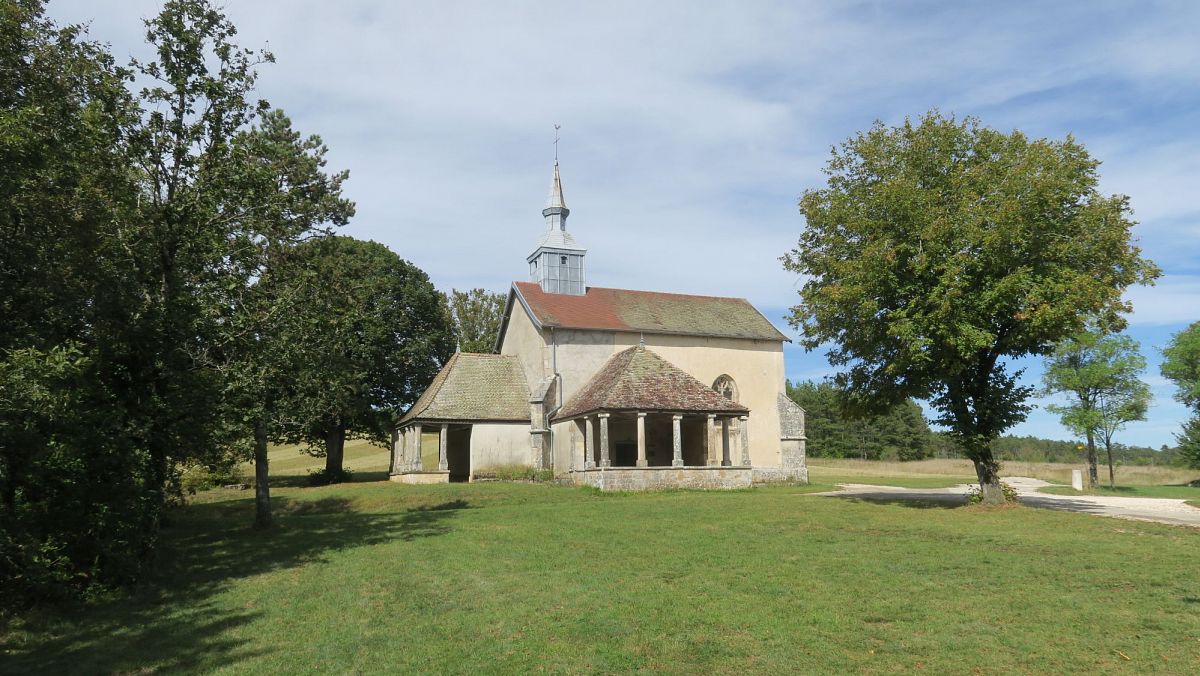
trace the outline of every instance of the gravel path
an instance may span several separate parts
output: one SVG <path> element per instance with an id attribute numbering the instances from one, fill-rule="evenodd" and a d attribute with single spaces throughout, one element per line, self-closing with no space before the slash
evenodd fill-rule
<path id="1" fill-rule="evenodd" d="M 1002 480 L 1014 487 L 1022 504 L 1035 507 L 1162 523 L 1200 527 L 1200 510 L 1179 499 L 1078 495 L 1074 496 L 1043 493 L 1037 489 L 1051 484 L 1042 480 L 1026 477 L 1006 477 Z M 953 505 L 965 503 L 965 495 L 972 484 L 938 489 L 913 489 L 885 486 L 854 484 L 842 484 L 842 490 L 815 495 L 882 501 L 912 500 Z"/>

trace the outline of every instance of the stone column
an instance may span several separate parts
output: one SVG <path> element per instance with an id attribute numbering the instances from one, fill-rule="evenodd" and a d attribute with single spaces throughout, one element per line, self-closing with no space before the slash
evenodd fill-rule
<path id="1" fill-rule="evenodd" d="M 440 427 L 439 446 L 439 471 L 448 471 L 448 450 L 447 446 L 448 440 L 448 424 L 443 423 Z"/>
<path id="2" fill-rule="evenodd" d="M 413 438 L 413 448 L 412 471 L 417 472 L 423 471 L 421 453 L 422 455 L 421 441 L 422 443 L 422 427 L 419 423 L 412 426 Z"/>
<path id="3" fill-rule="evenodd" d="M 586 457 L 585 464 L 585 469 L 591 469 L 595 467 L 595 450 L 593 425 L 591 415 L 585 418 L 585 453 Z"/>
<path id="4" fill-rule="evenodd" d="M 397 465 L 402 447 L 401 444 L 401 432 L 397 429 L 393 429 L 391 435 L 391 449 L 388 474 L 395 474 Z"/>
<path id="5" fill-rule="evenodd" d="M 598 416 L 600 420 L 601 448 L 601 467 L 611 467 L 611 455 L 609 429 L 609 413 L 600 413 Z"/>
<path id="6" fill-rule="evenodd" d="M 721 466 L 728 467 L 732 465 L 731 457 L 729 421 L 729 417 L 721 417 L 722 456 Z"/>
<path id="7" fill-rule="evenodd" d="M 681 431 L 680 427 L 682 416 L 677 414 L 672 416 L 673 448 L 673 454 L 672 467 L 680 467 L 684 466 L 683 456 L 682 458 Z"/>
<path id="8" fill-rule="evenodd" d="M 706 464 L 710 466 L 716 465 L 720 463 L 720 459 L 717 454 L 716 429 L 715 414 L 708 414 L 706 418 Z"/>
<path id="9" fill-rule="evenodd" d="M 751 466 L 751 461 L 749 453 L 748 430 L 748 416 L 741 416 L 739 419 L 740 426 L 741 446 L 741 464 L 744 466 Z"/>
<path id="10" fill-rule="evenodd" d="M 637 458 L 636 465 L 639 467 L 648 467 L 646 452 L 645 435 L 645 423 L 646 413 L 638 411 L 637 414 Z"/>

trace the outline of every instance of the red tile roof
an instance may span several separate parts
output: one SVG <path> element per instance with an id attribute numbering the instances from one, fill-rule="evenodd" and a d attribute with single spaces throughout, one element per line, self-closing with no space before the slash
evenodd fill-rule
<path id="1" fill-rule="evenodd" d="M 648 349 L 638 345 L 615 354 L 589 381 L 566 402 L 555 418 L 563 420 L 598 411 L 627 411 L 708 413 L 730 415 L 746 415 L 750 410 L 730 400 Z"/>
<path id="2" fill-rule="evenodd" d="M 534 316 L 536 323 L 546 327 L 679 335 L 691 335 L 766 340 L 787 340 L 786 336 L 777 329 L 745 299 L 588 287 L 583 296 L 545 293 L 535 282 L 514 282 L 513 287 L 519 298 Z"/>

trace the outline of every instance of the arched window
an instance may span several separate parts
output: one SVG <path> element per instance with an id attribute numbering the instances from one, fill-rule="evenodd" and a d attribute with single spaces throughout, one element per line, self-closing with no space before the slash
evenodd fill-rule
<path id="1" fill-rule="evenodd" d="M 712 388 L 726 398 L 738 404 L 738 392 L 737 387 L 733 379 L 727 375 L 721 375 L 713 383 Z"/>

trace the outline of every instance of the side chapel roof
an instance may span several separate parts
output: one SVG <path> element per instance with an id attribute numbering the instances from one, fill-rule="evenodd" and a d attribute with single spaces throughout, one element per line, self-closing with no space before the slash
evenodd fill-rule
<path id="1" fill-rule="evenodd" d="M 741 298 L 703 296 L 595 287 L 588 287 L 583 296 L 547 293 L 536 282 L 514 282 L 513 289 L 517 298 L 529 311 L 534 322 L 541 327 L 615 331 L 638 333 L 702 336 L 784 341 L 789 340 L 749 302 Z"/>
<path id="2" fill-rule="evenodd" d="M 400 426 L 417 421 L 471 421 L 530 422 L 529 389 L 517 358 L 513 356 L 469 353 L 455 353 L 440 371 L 417 401 L 400 420 Z"/>
<path id="3" fill-rule="evenodd" d="M 735 415 L 749 414 L 749 409 L 733 402 L 645 347 L 635 346 L 613 355 L 591 379 L 566 402 L 554 418 L 562 420 L 598 411 L 633 410 L 651 412 L 693 412 Z"/>

